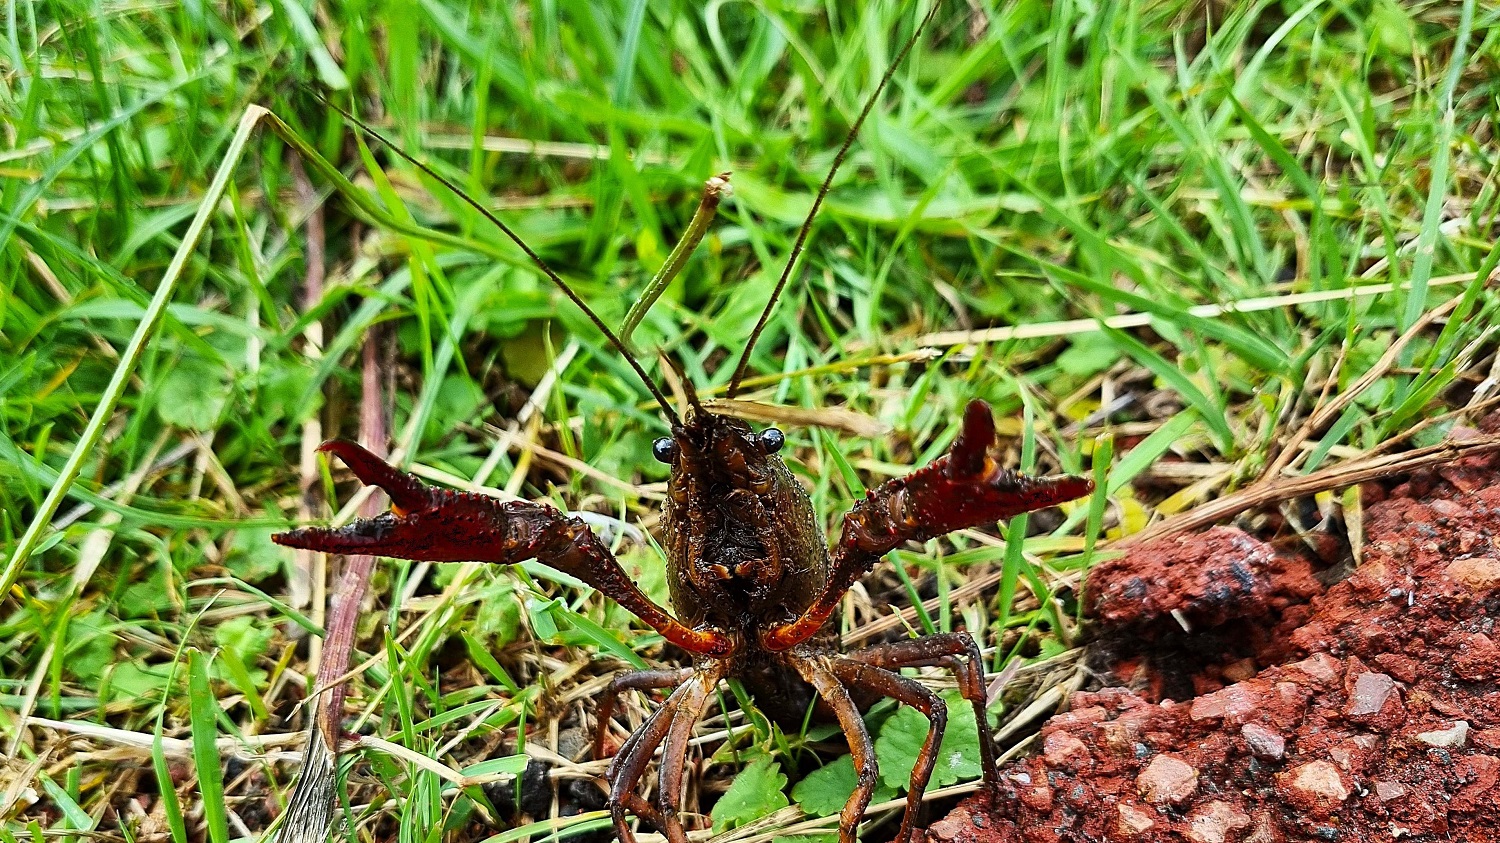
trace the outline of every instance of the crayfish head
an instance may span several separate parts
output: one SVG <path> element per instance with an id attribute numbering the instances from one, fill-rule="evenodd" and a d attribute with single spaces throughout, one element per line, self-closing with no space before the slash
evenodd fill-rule
<path id="1" fill-rule="evenodd" d="M 778 454 L 786 439 L 773 427 L 756 432 L 742 420 L 695 409 L 671 438 L 656 442 L 656 456 L 672 466 L 663 518 L 673 604 L 689 623 L 707 621 L 747 630 L 795 615 L 821 586 L 828 572 L 827 544 L 806 493 Z"/>

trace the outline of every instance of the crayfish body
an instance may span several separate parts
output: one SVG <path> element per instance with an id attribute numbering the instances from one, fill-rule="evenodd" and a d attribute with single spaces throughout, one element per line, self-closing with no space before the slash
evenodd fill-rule
<path id="1" fill-rule="evenodd" d="M 874 748 L 860 714 L 860 702 L 886 696 L 922 711 L 931 726 L 913 769 L 898 842 L 910 840 L 946 723 L 946 705 L 933 691 L 899 672 L 902 667 L 941 666 L 953 669 L 963 696 L 975 709 L 985 781 L 992 794 L 998 785 L 993 746 L 985 714 L 986 688 L 979 648 L 966 632 L 939 634 L 840 653 L 836 620 L 842 597 L 887 552 L 909 541 L 921 541 L 1082 497 L 1094 487 L 1086 477 L 1031 478 L 1000 467 L 989 452 L 996 432 L 988 404 L 972 401 L 949 453 L 927 466 L 872 490 L 844 516 L 841 534 L 831 551 L 806 493 L 777 453 L 785 439 L 774 428 L 755 433 L 745 422 L 694 408 L 653 451 L 671 466 L 663 528 L 673 612 L 643 595 L 603 542 L 580 521 L 544 504 L 500 501 L 489 496 L 432 488 L 351 442 L 333 441 L 322 446 L 346 462 L 358 478 L 389 493 L 393 511 L 339 529 L 306 528 L 274 536 L 279 544 L 319 551 L 421 560 L 517 563 L 534 558 L 598 588 L 694 657 L 692 668 L 628 673 L 614 679 L 599 708 L 595 751 L 600 754 L 617 695 L 629 689 L 673 689 L 665 701 L 620 747 L 606 774 L 613 822 L 622 841 L 634 841 L 629 814 L 645 819 L 676 843 L 689 839 L 678 815 L 689 739 L 721 680 L 738 678 L 775 720 L 797 725 L 814 699 L 836 718 L 849 742 L 859 783 L 841 812 L 841 843 L 851 843 L 878 779 Z M 653 805 L 636 791 L 657 749 L 663 750 L 658 798 Z"/>

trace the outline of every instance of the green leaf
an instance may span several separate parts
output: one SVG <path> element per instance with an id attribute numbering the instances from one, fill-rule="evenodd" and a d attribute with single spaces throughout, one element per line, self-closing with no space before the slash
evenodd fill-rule
<path id="1" fill-rule="evenodd" d="M 222 416 L 231 394 L 232 385 L 224 368 L 189 358 L 182 360 L 165 375 L 156 403 L 157 413 L 165 423 L 178 427 L 201 431 L 213 431 Z"/>
<path id="2" fill-rule="evenodd" d="M 224 560 L 225 567 L 237 578 L 248 583 L 258 583 L 282 571 L 288 551 L 270 541 L 273 530 L 260 528 L 242 528 L 235 531 L 233 539 Z"/>
<path id="3" fill-rule="evenodd" d="M 981 773 L 978 738 L 972 705 L 954 693 L 942 695 L 948 706 L 948 721 L 928 788 L 945 787 L 963 780 L 977 778 Z M 901 706 L 882 726 L 875 747 L 882 781 L 890 787 L 904 789 L 909 783 L 910 772 L 927 737 L 929 722 L 925 715 L 911 707 Z"/>
<path id="4" fill-rule="evenodd" d="M 728 789 L 711 810 L 714 834 L 750 823 L 788 805 L 788 800 L 783 790 L 788 780 L 778 764 L 766 756 L 753 761 L 736 776 Z"/>
<path id="5" fill-rule="evenodd" d="M 65 647 L 65 668 L 74 676 L 85 681 L 92 689 L 107 667 L 115 662 L 116 635 L 108 629 L 109 619 L 103 611 L 92 611 L 70 620 L 67 634 L 68 640 Z"/>
<path id="6" fill-rule="evenodd" d="M 254 617 L 242 614 L 219 625 L 214 631 L 214 640 L 217 645 L 232 652 L 243 662 L 250 663 L 266 652 L 273 635 L 271 630 L 258 628 Z"/>
<path id="7" fill-rule="evenodd" d="M 513 587 L 506 585 L 502 587 L 487 589 L 486 598 L 477 602 L 472 628 L 473 634 L 480 638 L 492 638 L 490 646 L 501 648 L 515 640 L 520 631 L 522 597 L 516 593 Z"/>
<path id="8" fill-rule="evenodd" d="M 321 408 L 324 399 L 320 391 L 312 390 L 315 374 L 309 367 L 301 365 L 286 365 L 278 363 L 261 369 L 256 396 L 256 408 L 269 420 L 296 421 L 307 418 Z M 310 392 L 313 397 L 311 401 L 305 400 Z"/>
<path id="9" fill-rule="evenodd" d="M 1058 356 L 1056 363 L 1063 372 L 1078 377 L 1088 377 L 1107 369 L 1122 357 L 1119 349 L 1105 337 L 1098 334 L 1083 334 L 1073 338 L 1069 347 Z"/>
<path id="10" fill-rule="evenodd" d="M 136 699 L 145 697 L 160 696 L 170 678 L 170 667 L 163 665 L 142 666 L 141 661 L 127 661 L 120 664 L 109 673 L 106 689 L 101 687 L 101 696 L 107 693 L 114 698 Z"/>
<path id="11" fill-rule="evenodd" d="M 839 813 L 854 791 L 857 781 L 851 755 L 845 755 L 802 778 L 792 790 L 792 798 L 807 813 L 819 816 L 827 816 Z M 872 802 L 886 801 L 895 797 L 897 791 L 878 779 Z"/>

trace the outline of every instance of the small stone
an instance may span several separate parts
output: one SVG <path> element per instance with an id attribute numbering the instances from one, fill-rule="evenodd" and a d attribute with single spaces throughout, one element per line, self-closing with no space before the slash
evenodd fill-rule
<path id="1" fill-rule="evenodd" d="M 1467 721 L 1457 720 L 1449 728 L 1424 732 L 1415 735 L 1417 740 L 1430 746 L 1447 749 L 1461 748 L 1467 744 L 1469 725 Z"/>
<path id="2" fill-rule="evenodd" d="M 1285 681 L 1275 683 L 1275 698 L 1268 703 L 1280 712 L 1277 716 L 1277 723 L 1288 723 L 1295 722 L 1306 710 L 1314 692 L 1312 688 L 1305 687 L 1294 682 Z"/>
<path id="3" fill-rule="evenodd" d="M 1190 718 L 1194 721 L 1221 718 L 1224 714 L 1224 704 L 1217 694 L 1205 694 L 1194 699 L 1190 709 Z"/>
<path id="4" fill-rule="evenodd" d="M 960 823 L 956 818 L 957 812 L 955 814 L 931 824 L 927 830 L 928 840 L 935 840 L 950 841 L 959 837 L 964 831 Z"/>
<path id="5" fill-rule="evenodd" d="M 1234 833 L 1247 828 L 1250 824 L 1250 817 L 1236 806 L 1224 801 L 1216 800 L 1195 810 L 1188 818 L 1188 827 L 1184 835 L 1194 843 L 1224 843 L 1231 839 L 1238 839 Z"/>
<path id="6" fill-rule="evenodd" d="M 1284 790 L 1286 799 L 1307 811 L 1316 815 L 1327 816 L 1349 797 L 1352 791 L 1337 767 L 1328 761 L 1318 760 L 1303 764 L 1277 776 L 1278 790 Z"/>
<path id="7" fill-rule="evenodd" d="M 1243 685 L 1233 685 L 1215 692 L 1195 698 L 1190 709 L 1189 716 L 1194 720 L 1199 720 L 1223 718 L 1233 721 L 1241 720 L 1253 714 L 1260 706 L 1254 694 Z"/>
<path id="8" fill-rule="evenodd" d="M 1494 751 L 1500 751 L 1500 728 L 1487 729 L 1477 730 L 1472 733 L 1472 738 L 1475 743 L 1486 749 Z"/>
<path id="9" fill-rule="evenodd" d="M 1465 640 L 1457 646 L 1457 657 L 1452 660 L 1452 668 L 1455 675 L 1462 679 L 1474 682 L 1481 682 L 1491 679 L 1500 667 L 1500 649 L 1490 637 L 1482 633 L 1475 633 L 1467 636 Z"/>
<path id="10" fill-rule="evenodd" d="M 1047 765 L 1054 768 L 1075 769 L 1089 759 L 1089 749 L 1080 739 L 1066 732 L 1058 731 L 1048 735 L 1044 742 L 1043 757 Z"/>
<path id="11" fill-rule="evenodd" d="M 1321 683 L 1330 683 L 1339 678 L 1343 665 L 1339 660 L 1326 653 L 1319 653 L 1288 666 L 1302 672 L 1312 679 Z"/>
<path id="12" fill-rule="evenodd" d="M 1053 790 L 1047 783 L 1039 783 L 1021 791 L 1019 795 L 1020 801 L 1028 807 L 1040 813 L 1047 813 L 1052 809 L 1054 794 Z"/>
<path id="13" fill-rule="evenodd" d="M 1459 504 L 1451 500 L 1443 498 L 1439 498 L 1429 502 L 1428 506 L 1433 512 L 1442 517 L 1453 518 L 1463 518 L 1467 513 L 1465 509 Z"/>
<path id="14" fill-rule="evenodd" d="M 1455 779 L 1464 783 L 1448 804 L 1451 811 L 1472 812 L 1482 808 L 1492 809 L 1494 805 L 1493 793 L 1500 782 L 1500 758 L 1482 754 L 1475 754 L 1457 759 L 1454 766 Z"/>
<path id="15" fill-rule="evenodd" d="M 1120 756 L 1128 756 L 1132 753 L 1134 745 L 1141 731 L 1136 723 L 1120 720 L 1099 725 L 1099 730 L 1104 743 L 1111 751 Z"/>
<path id="16" fill-rule="evenodd" d="M 1127 803 L 1120 803 L 1117 807 L 1119 815 L 1117 826 L 1121 835 L 1128 837 L 1134 837 L 1142 835 L 1154 827 L 1155 822 L 1145 810 Z"/>
<path id="17" fill-rule="evenodd" d="M 1154 804 L 1179 804 L 1190 798 L 1197 790 L 1199 770 L 1180 759 L 1169 755 L 1157 755 L 1139 775 L 1136 781 L 1137 791 L 1143 799 Z"/>
<path id="18" fill-rule="evenodd" d="M 1471 552 L 1475 547 L 1488 543 L 1487 531 L 1483 533 L 1474 530 L 1460 529 L 1458 532 L 1457 548 L 1460 553 L 1467 554 Z"/>
<path id="19" fill-rule="evenodd" d="M 1489 557 L 1470 557 L 1455 560 L 1448 565 L 1445 573 L 1451 579 L 1477 591 L 1486 591 L 1500 588 L 1500 559 Z"/>
<path id="20" fill-rule="evenodd" d="M 1255 676 L 1257 672 L 1256 663 L 1253 658 L 1245 658 L 1226 665 L 1223 669 L 1224 679 L 1235 683 L 1247 681 Z"/>
<path id="21" fill-rule="evenodd" d="M 1284 757 L 1286 742 L 1284 737 L 1274 730 L 1259 724 L 1246 724 L 1241 729 L 1241 735 L 1246 741 L 1251 752 L 1255 757 L 1267 760 L 1278 761 Z"/>
<path id="22" fill-rule="evenodd" d="M 1276 829 L 1276 825 L 1268 814 L 1257 814 L 1252 821 L 1253 826 L 1243 839 L 1242 843 L 1281 843 L 1281 838 Z"/>
<path id="23" fill-rule="evenodd" d="M 1393 694 L 1400 695 L 1395 680 L 1383 673 L 1364 672 L 1357 676 L 1344 714 L 1351 719 L 1372 717 L 1379 714 Z"/>
<path id="24" fill-rule="evenodd" d="M 1387 653 L 1376 656 L 1374 660 L 1379 665 L 1389 674 L 1398 680 L 1409 684 L 1414 683 L 1421 675 L 1421 667 L 1417 661 L 1405 655 Z"/>
<path id="25" fill-rule="evenodd" d="M 1374 790 L 1377 796 L 1381 801 L 1386 802 L 1397 799 L 1405 795 L 1407 791 L 1405 786 L 1399 782 L 1381 781 L 1374 782 Z"/>
<path id="26" fill-rule="evenodd" d="M 1108 719 L 1109 714 L 1103 706 L 1095 705 L 1091 706 L 1082 706 L 1056 716 L 1048 723 L 1049 729 L 1060 729 L 1072 726 L 1083 725 L 1100 722 Z"/>

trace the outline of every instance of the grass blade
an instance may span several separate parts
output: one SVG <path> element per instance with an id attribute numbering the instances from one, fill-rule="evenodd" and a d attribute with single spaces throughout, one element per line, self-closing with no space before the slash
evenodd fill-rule
<path id="1" fill-rule="evenodd" d="M 229 835 L 221 766 L 217 745 L 219 717 L 222 713 L 211 687 L 209 675 L 210 656 L 196 649 L 191 649 L 187 652 L 189 665 L 189 707 L 193 753 L 208 838 L 213 843 L 228 843 Z"/>

